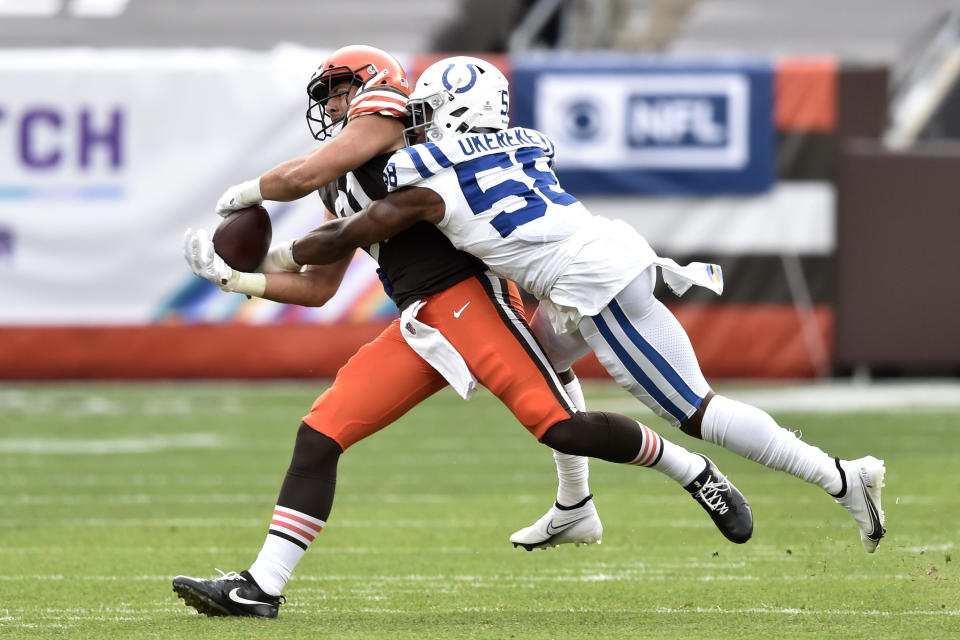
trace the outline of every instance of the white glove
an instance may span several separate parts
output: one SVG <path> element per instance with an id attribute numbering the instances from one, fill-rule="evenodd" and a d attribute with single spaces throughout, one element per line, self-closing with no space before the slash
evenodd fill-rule
<path id="1" fill-rule="evenodd" d="M 184 256 L 193 273 L 219 286 L 223 291 L 242 293 L 251 296 L 263 297 L 266 286 L 266 276 L 261 273 L 247 273 L 234 270 L 216 253 L 211 239 L 204 229 L 195 230 L 188 228 L 185 233 L 183 250 Z"/>
<path id="2" fill-rule="evenodd" d="M 219 199 L 216 206 L 216 213 L 224 218 L 229 212 L 253 205 L 262 203 L 263 199 L 260 189 L 260 177 L 229 187 Z"/>
<path id="3" fill-rule="evenodd" d="M 226 286 L 234 274 L 234 270 L 226 264 L 220 256 L 216 254 L 213 243 L 205 229 L 195 229 L 188 228 L 185 233 L 183 250 L 185 258 L 193 273 L 221 287 Z"/>

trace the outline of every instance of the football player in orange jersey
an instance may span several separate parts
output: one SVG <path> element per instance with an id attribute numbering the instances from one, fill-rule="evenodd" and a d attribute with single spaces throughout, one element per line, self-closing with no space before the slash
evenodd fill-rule
<path id="1" fill-rule="evenodd" d="M 337 458 L 349 446 L 394 421 L 448 382 L 405 343 L 396 321 L 376 339 L 359 350 L 339 372 L 333 385 L 317 399 L 298 432 L 291 465 L 281 491 L 263 548 L 250 571 L 214 581 L 177 577 L 175 590 L 191 605 L 210 615 L 276 616 L 282 588 L 300 557 L 325 524 L 333 503 Z M 326 144 L 303 156 L 281 163 L 259 177 L 228 188 L 216 205 L 220 215 L 266 200 L 291 201 L 319 189 L 329 219 L 351 215 L 387 193 L 381 175 L 386 159 L 405 144 L 402 133 L 406 125 L 409 84 L 400 63 L 385 51 L 356 44 L 333 52 L 308 82 L 307 122 L 313 136 Z M 299 268 L 290 257 L 290 242 L 274 246 L 258 273 L 240 275 L 217 259 L 205 230 L 187 230 L 184 253 L 194 272 L 227 290 L 305 306 L 322 306 L 336 293 L 352 255 L 330 265 Z M 402 309 L 416 299 L 439 292 L 485 273 L 485 266 L 470 255 L 458 251 L 431 225 L 425 225 L 369 248 L 387 292 Z M 555 452 L 561 480 L 557 498 L 572 506 L 569 519 L 547 543 L 599 541 L 603 529 L 589 493 L 587 459 Z M 582 392 L 571 370 L 564 378 L 565 392 L 582 405 Z"/>
<path id="2" fill-rule="evenodd" d="M 497 395 L 536 438 L 574 453 L 657 468 L 683 485 L 715 486 L 722 477 L 713 465 L 622 415 L 578 412 L 568 393 L 580 390 L 574 377 L 562 384 L 527 325 L 516 286 L 489 273 L 483 263 L 455 249 L 435 226 L 423 222 L 367 249 L 378 262 L 385 287 L 402 312 L 414 312 L 428 300 L 426 315 L 440 314 L 457 322 L 441 331 L 465 345 L 457 348 L 476 379 Z M 292 459 L 261 552 L 249 570 L 212 580 L 177 576 L 173 589 L 191 606 L 208 615 L 276 617 L 283 587 L 300 558 L 325 525 L 334 497 L 337 459 L 349 446 L 389 424 L 449 382 L 467 397 L 476 382 L 457 375 L 458 368 L 443 361 L 454 350 L 437 346 L 429 363 L 408 343 L 398 320 L 351 358 L 338 374 L 333 386 L 318 398 L 298 431 Z M 347 47 L 332 54 L 307 85 L 310 101 L 307 117 L 317 138 L 334 137 L 328 144 L 305 156 L 281 164 L 260 177 L 228 189 L 216 207 L 223 212 L 270 200 L 293 200 L 319 188 L 330 217 L 349 217 L 387 193 L 381 174 L 392 152 L 403 147 L 407 84 L 402 68 L 390 55 L 370 47 Z M 321 305 L 335 293 L 351 255 L 329 266 L 301 270 L 291 256 L 292 241 L 272 248 L 261 273 L 243 274 L 230 269 L 215 254 L 205 232 L 187 230 L 184 253 L 194 272 L 228 290 L 301 305 Z M 586 460 L 576 455 L 556 454 L 561 481 L 557 504 L 560 509 L 549 538 L 528 546 L 598 541 L 603 530 L 588 490 Z M 752 516 L 742 496 L 729 484 L 722 494 L 695 496 L 728 538 L 743 543 L 752 532 Z M 404 325 L 419 322 L 408 315 Z"/>

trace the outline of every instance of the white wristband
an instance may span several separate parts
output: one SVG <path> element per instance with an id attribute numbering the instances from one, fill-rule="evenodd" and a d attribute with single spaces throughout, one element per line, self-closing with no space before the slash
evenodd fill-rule
<path id="1" fill-rule="evenodd" d="M 292 251 L 294 240 L 290 240 L 271 247 L 263 261 L 257 269 L 258 272 L 267 273 L 290 272 L 295 272 L 300 271 L 302 265 L 298 264 L 293 258 Z"/>
<path id="2" fill-rule="evenodd" d="M 241 183 L 238 187 L 238 203 L 244 206 L 248 206 L 262 203 L 263 199 L 260 188 L 260 177 Z"/>
<path id="3" fill-rule="evenodd" d="M 221 288 L 225 291 L 241 293 L 250 296 L 263 297 L 266 286 L 266 276 L 262 273 L 250 273 L 233 270 L 231 277 Z"/>

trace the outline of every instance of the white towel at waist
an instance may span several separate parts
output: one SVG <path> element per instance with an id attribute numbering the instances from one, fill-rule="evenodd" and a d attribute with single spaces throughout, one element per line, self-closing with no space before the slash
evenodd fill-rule
<path id="1" fill-rule="evenodd" d="M 718 264 L 695 262 L 682 266 L 678 265 L 675 261 L 669 258 L 657 257 L 652 262 L 661 268 L 661 273 L 665 283 L 675 295 L 682 296 L 693 284 L 713 290 L 717 295 L 722 295 L 723 289 L 723 277 L 721 268 Z"/>
<path id="2" fill-rule="evenodd" d="M 697 262 L 682 266 L 670 258 L 654 257 L 651 263 L 660 268 L 663 279 L 669 289 L 677 296 L 682 296 L 691 286 L 696 285 L 710 289 L 718 295 L 723 295 L 723 277 L 721 267 L 717 264 Z M 557 335 L 562 335 L 575 330 L 583 316 L 577 308 L 558 304 L 548 298 L 541 301 L 541 306 Z M 607 299 L 604 304 L 610 304 Z"/>
<path id="3" fill-rule="evenodd" d="M 409 346 L 444 377 L 451 386 L 462 398 L 469 400 L 476 391 L 477 380 L 470 371 L 463 358 L 440 331 L 416 319 L 416 315 L 426 302 L 418 300 L 407 307 L 401 314 L 400 321 L 402 335 Z"/>

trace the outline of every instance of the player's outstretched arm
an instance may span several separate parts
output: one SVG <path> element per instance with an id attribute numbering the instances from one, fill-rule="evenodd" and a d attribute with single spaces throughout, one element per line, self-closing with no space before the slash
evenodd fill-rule
<path id="1" fill-rule="evenodd" d="M 255 273 L 241 272 L 232 269 L 216 252 L 212 241 L 204 229 L 188 229 L 185 234 L 183 252 L 188 265 L 194 274 L 211 282 L 227 292 L 232 292 L 263 298 L 277 302 L 305 306 L 322 306 L 336 293 L 353 256 L 351 254 L 331 264 L 302 267 L 290 259 L 290 242 L 281 243 L 273 247 L 267 257 Z M 332 213 L 326 212 L 327 219 L 333 219 Z"/>
<path id="2" fill-rule="evenodd" d="M 193 273 L 211 282 L 225 291 L 263 298 L 281 303 L 308 306 L 322 306 L 337 292 L 352 256 L 348 256 L 341 260 L 327 265 L 309 266 L 305 268 L 287 272 L 242 272 L 232 269 L 215 251 L 212 243 L 204 230 L 187 229 L 184 239 L 184 255 Z"/>
<path id="3" fill-rule="evenodd" d="M 400 119 L 373 114 L 355 118 L 333 139 L 321 147 L 307 154 L 281 163 L 259 177 L 231 187 L 223 194 L 217 204 L 217 212 L 224 216 L 230 211 L 257 204 L 264 200 L 291 201 L 304 197 L 324 185 L 361 166 L 375 156 L 403 147 L 403 125 Z"/>
<path id="4" fill-rule="evenodd" d="M 259 297 L 281 303 L 313 307 L 325 305 L 337 292 L 352 258 L 352 254 L 334 263 L 323 265 L 309 265 L 302 268 L 293 262 L 290 253 L 290 243 L 284 242 L 274 246 L 258 270 L 264 272 L 264 289 Z M 336 216 L 325 210 L 325 220 L 335 220 Z"/>
<path id="5" fill-rule="evenodd" d="M 280 303 L 312 307 L 319 307 L 329 301 L 337 291 L 353 256 L 348 256 L 342 260 L 328 265 L 311 265 L 298 272 L 290 273 L 265 273 L 265 289 L 261 297 Z"/>
<path id="6" fill-rule="evenodd" d="M 299 264 L 329 264 L 350 255 L 356 248 L 369 246 L 380 241 L 386 240 L 414 224 L 421 221 L 436 223 L 442 220 L 445 208 L 442 198 L 432 190 L 424 188 L 404 188 L 389 194 L 385 199 L 373 202 L 364 211 L 350 217 L 327 222 L 294 242 L 292 250 L 293 259 Z"/>
<path id="7" fill-rule="evenodd" d="M 332 140 L 318 149 L 304 156 L 281 164 L 264 174 L 260 180 L 261 195 L 265 200 L 288 201 L 298 199 L 316 190 L 320 187 L 361 166 L 372 158 L 402 146 L 403 123 L 396 118 L 373 114 L 355 118 Z"/>

